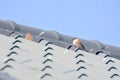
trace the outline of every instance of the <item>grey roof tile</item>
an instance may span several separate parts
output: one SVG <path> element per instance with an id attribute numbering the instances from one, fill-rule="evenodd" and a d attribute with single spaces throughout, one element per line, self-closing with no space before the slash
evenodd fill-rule
<path id="1" fill-rule="evenodd" d="M 33 35 L 34 40 L 37 42 L 41 39 L 39 38 L 42 38 L 49 41 L 54 43 L 55 45 L 60 46 L 64 48 L 67 48 L 72 42 L 73 37 L 71 36 L 64 35 L 59 33 L 55 31 L 51 31 L 51 30 L 49 31 L 38 29 L 30 27 L 24 25 L 18 24 L 12 21 L 6 21 L 0 20 L 0 31 L 1 29 L 0 33 L 4 35 L 14 36 L 14 34 L 16 34 L 23 35 L 21 36 L 25 37 L 26 33 L 29 32 Z M 104 50 L 109 51 L 114 58 L 120 59 L 120 48 L 118 47 L 113 46 L 104 44 L 98 41 L 94 40 L 87 40 L 81 39 L 81 40 L 84 45 L 86 49 L 94 54 L 99 50 Z M 11 34 L 12 32 L 13 34 Z"/>
<path id="2" fill-rule="evenodd" d="M 0 71 L 0 80 L 16 80 L 16 79 L 12 77 L 7 73 Z"/>
<path id="3" fill-rule="evenodd" d="M 111 52 L 110 52 L 107 50 L 101 50 L 102 44 L 98 42 L 94 41 L 89 43 L 93 46 L 89 49 L 96 49 L 95 51 L 88 52 L 78 49 L 74 50 L 70 50 L 66 48 L 70 45 L 69 41 L 68 43 L 64 42 L 71 39 L 67 38 L 63 38 L 62 35 L 56 32 L 49 32 L 51 31 L 45 33 L 49 33 L 49 37 L 53 35 L 55 35 L 52 37 L 56 39 L 55 41 L 43 38 L 44 37 L 39 38 L 39 40 L 35 42 L 33 41 L 26 40 L 23 38 L 21 38 L 25 35 L 22 35 L 19 33 L 13 32 L 14 35 L 8 37 L 3 35 L 0 35 L 0 54 L 0 68 L 2 73 L 6 73 L 10 76 L 5 75 L 7 78 L 4 80 L 9 80 L 9 77 L 13 78 L 13 80 L 58 80 L 119 80 L 120 78 L 120 60 L 115 58 L 111 57 Z M 21 31 L 21 28 L 15 27 L 13 22 L 8 23 L 13 26 L 12 27 L 10 30 L 14 30 Z M 4 77 L 4 75 L 0 74 L 1 77 L 0 78 Z M 99 48 L 94 48 L 94 47 L 98 47 Z M 61 46 L 57 46 L 60 45 L 61 43 Z M 59 43 L 58 44 L 58 45 L 55 44 Z"/>
<path id="4" fill-rule="evenodd" d="M 75 54 L 74 51 L 72 51 L 62 48 L 55 46 L 49 42 L 46 41 L 39 43 L 39 45 L 33 42 L 27 41 L 26 40 L 22 40 L 22 41 L 24 45 L 24 41 L 26 41 L 25 45 L 29 46 L 28 45 L 28 44 L 34 46 L 32 47 L 39 51 L 39 49 L 45 52 L 41 52 L 40 56 L 44 56 L 40 58 L 40 60 L 41 64 L 38 64 L 42 66 L 39 66 L 39 72 L 40 70 L 39 74 L 37 74 L 35 75 L 41 79 L 45 79 L 49 80 L 53 79 L 57 80 L 64 79 L 71 79 L 69 78 L 71 75 L 72 79 L 70 80 L 74 79 L 78 79 L 78 78 L 82 79 L 86 79 L 88 80 L 93 79 L 91 80 L 98 79 L 92 75 L 92 76 L 91 76 L 89 72 L 92 72 L 91 67 L 88 67 L 92 64 L 87 63 L 82 65 L 81 63 L 79 66 L 77 65 L 76 64 L 77 61 L 73 59 L 77 56 L 76 55 L 80 53 L 84 55 L 84 56 L 83 60 L 87 62 L 90 60 L 86 61 L 88 57 L 91 59 L 93 58 L 89 57 L 90 55 L 93 56 L 93 54 L 89 54 L 83 51 L 78 50 Z M 82 73 L 76 70 L 85 69 L 80 67 L 84 67 L 90 70 L 85 70 L 85 72 L 83 71 Z M 101 73 L 100 72 L 101 68 L 98 68 L 97 72 L 96 70 L 93 70 L 93 72 L 96 71 L 97 74 L 103 74 Z M 15 74 L 12 73 L 12 76 L 13 74 L 15 78 L 17 76 L 17 78 L 22 79 L 20 78 Z M 17 64 L 10 64 L 12 65 L 18 69 L 19 69 L 18 66 L 14 66 Z M 89 73 L 90 79 L 89 77 L 84 78 L 87 74 L 87 77 Z M 27 74 L 24 79 L 28 79 Z M 51 56 L 52 54 L 52 59 L 48 56 Z M 34 50 L 32 51 L 36 51 L 33 49 L 29 51 L 32 52 L 30 51 Z M 95 54 L 94 56 L 97 60 L 98 58 L 97 59 Z M 65 60 L 65 62 L 62 62 L 60 61 Z M 95 68 L 99 66 L 100 67 L 98 64 L 96 67 L 95 65 Z M 103 57 L 96 56 L 99 57 L 100 59 Z M 17 73 L 22 73 L 20 72 L 14 72 Z M 11 70 L 10 72 L 7 72 L 11 74 Z M 56 73 L 60 75 L 55 75 Z M 58 51 L 60 51 L 59 55 L 58 52 Z M 27 66 L 28 68 L 33 69 L 31 68 Z M 31 55 L 28 55 L 25 57 L 29 56 Z M 103 67 L 103 63 L 101 67 Z M 93 76 L 95 78 L 91 78 Z M 76 57 L 79 58 L 79 57 L 80 56 Z M 22 66 L 22 65 L 23 64 L 19 65 Z M 31 70 L 30 70 L 30 71 L 34 72 Z M 103 80 L 105 78 L 104 76 Z M 96 61 L 91 61 L 94 62 Z M 29 50 L 29 48 L 27 49 Z M 49 55 L 48 53 L 49 51 Z M 81 57 L 80 59 L 82 59 Z M 25 64 L 24 66 L 26 66 Z M 82 75 L 83 77 L 81 77 Z M 19 45 L 20 47 L 20 44 Z M 39 46 L 36 46 L 37 45 Z M 32 53 L 31 54 L 32 56 Z M 64 68 L 61 68 L 62 67 Z M 20 70 L 21 72 L 21 69 Z M 35 77 L 34 78 L 35 80 Z"/>

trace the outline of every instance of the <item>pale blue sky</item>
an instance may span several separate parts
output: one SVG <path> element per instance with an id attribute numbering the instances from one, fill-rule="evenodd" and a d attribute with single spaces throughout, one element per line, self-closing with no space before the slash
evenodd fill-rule
<path id="1" fill-rule="evenodd" d="M 46 30 L 55 30 L 63 34 L 69 35 L 72 36 L 76 36 L 84 39 L 93 40 L 98 40 L 104 43 L 113 45 L 118 46 L 120 46 L 120 4 L 120 0 L 1 0 L 0 3 L 0 19 L 3 20 L 12 20 L 18 23 L 30 26 L 35 27 Z"/>

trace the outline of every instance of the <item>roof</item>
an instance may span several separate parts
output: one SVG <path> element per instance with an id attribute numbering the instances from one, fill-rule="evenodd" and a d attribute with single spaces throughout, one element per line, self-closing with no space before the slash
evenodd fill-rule
<path id="1" fill-rule="evenodd" d="M 119 55 L 120 48 L 104 44 L 100 42 L 96 41 L 90 41 L 82 39 L 82 41 L 87 49 L 89 50 L 89 52 L 83 51 L 78 48 L 74 50 L 69 50 L 68 48 L 71 43 L 71 39 L 74 37 L 63 35 L 55 31 L 49 31 L 41 30 L 30 27 L 24 26 L 11 21 L 0 21 L 0 54 L 0 71 L 0 79 L 3 80 L 119 80 L 120 78 L 120 53 Z M 28 31 L 33 35 L 35 41 L 31 41 L 27 40 L 24 39 L 25 35 Z M 117 57 L 115 56 L 118 55 Z"/>
<path id="2" fill-rule="evenodd" d="M 31 27 L 19 24 L 9 20 L 10 21 L 6 21 L 0 20 L 0 34 L 7 35 L 5 36 L 10 36 L 12 34 L 13 36 L 13 33 L 18 34 L 24 37 L 25 37 L 26 33 L 30 32 L 33 36 L 35 41 L 37 42 L 42 38 L 48 41 L 52 42 L 56 45 L 61 47 L 66 48 L 72 43 L 73 36 L 71 36 L 60 34 L 60 33 L 53 30 L 48 31 L 44 30 Z M 87 50 L 94 54 L 96 54 L 97 51 L 99 51 L 103 50 L 108 51 L 111 56 L 116 58 L 119 59 L 120 59 L 120 47 L 110 45 L 104 44 L 96 40 L 89 40 L 81 39 L 82 42 Z"/>

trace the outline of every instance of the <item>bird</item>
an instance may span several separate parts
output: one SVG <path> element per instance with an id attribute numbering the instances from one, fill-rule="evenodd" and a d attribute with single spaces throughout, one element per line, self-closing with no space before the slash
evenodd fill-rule
<path id="1" fill-rule="evenodd" d="M 87 51 L 81 41 L 78 37 L 75 37 L 72 39 L 73 43 L 72 41 L 73 46 L 81 49 L 82 50 L 83 50 Z"/>
<path id="2" fill-rule="evenodd" d="M 32 35 L 28 32 L 25 37 L 26 41 L 27 40 L 33 41 Z"/>

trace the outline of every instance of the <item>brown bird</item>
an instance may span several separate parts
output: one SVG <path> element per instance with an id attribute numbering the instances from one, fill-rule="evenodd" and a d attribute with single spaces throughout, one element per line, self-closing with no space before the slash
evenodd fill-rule
<path id="1" fill-rule="evenodd" d="M 76 47 L 77 47 L 83 50 L 87 51 L 84 46 L 81 42 L 79 38 L 75 37 L 73 39 L 73 46 Z"/>
<path id="2" fill-rule="evenodd" d="M 28 32 L 26 35 L 25 39 L 28 40 L 33 41 L 32 35 Z"/>

